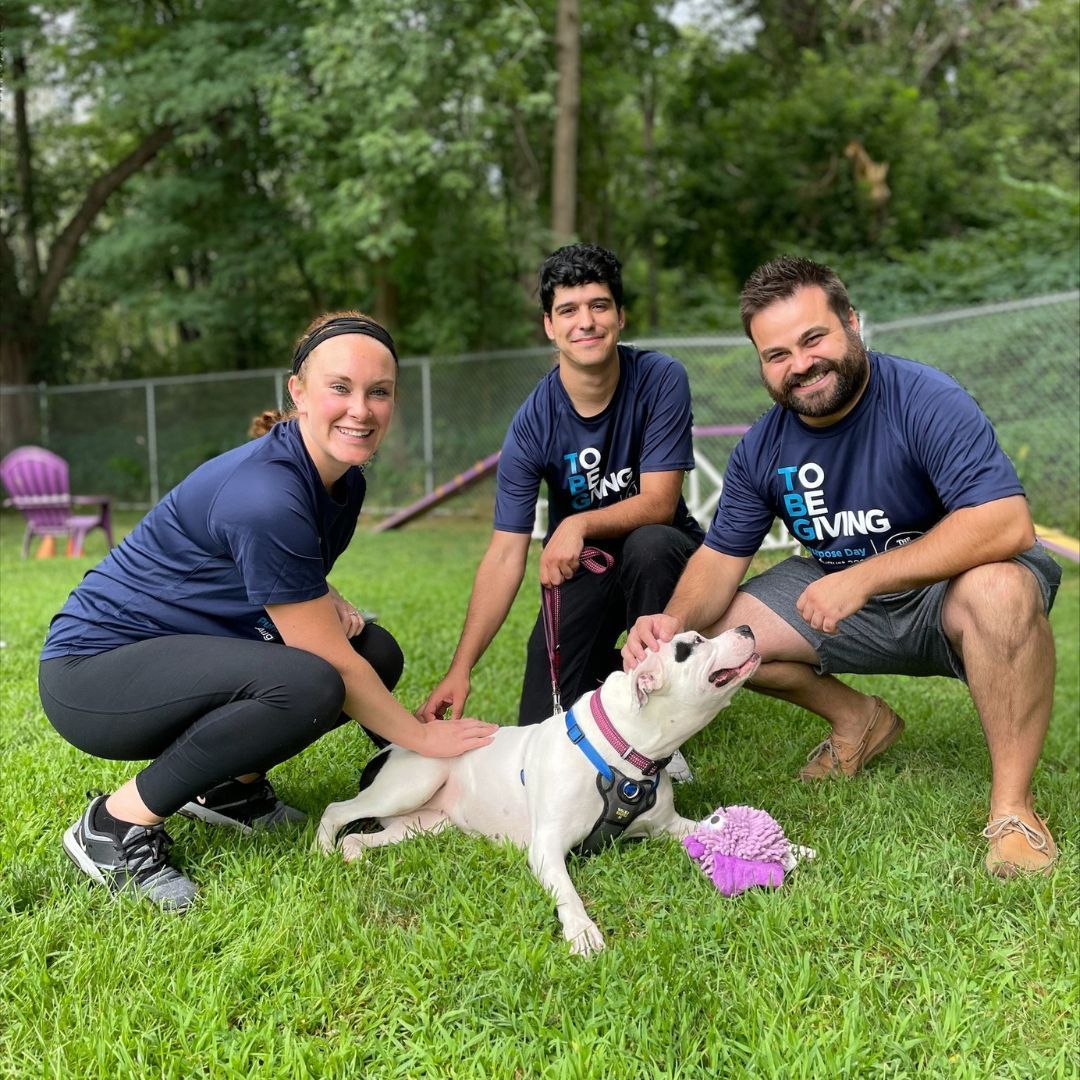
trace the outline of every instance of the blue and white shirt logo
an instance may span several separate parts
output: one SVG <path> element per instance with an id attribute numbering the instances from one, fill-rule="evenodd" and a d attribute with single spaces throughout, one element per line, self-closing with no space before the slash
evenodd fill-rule
<path id="1" fill-rule="evenodd" d="M 564 488 L 568 494 L 573 510 L 584 510 L 594 503 L 599 503 L 609 495 L 616 494 L 621 498 L 633 493 L 630 489 L 634 483 L 634 472 L 629 467 L 614 471 L 606 476 L 601 476 L 601 453 L 597 448 L 589 446 L 562 456 L 569 469 L 564 476 Z"/>
<path id="2" fill-rule="evenodd" d="M 825 492 L 825 470 L 814 461 L 797 466 L 784 466 L 777 470 L 784 484 L 783 505 L 788 518 L 790 531 L 818 558 L 845 561 L 859 560 L 877 552 L 871 536 L 886 533 L 892 528 L 889 518 L 881 507 L 833 509 L 827 504 Z M 847 537 L 852 543 L 847 546 L 822 549 L 813 545 Z"/>

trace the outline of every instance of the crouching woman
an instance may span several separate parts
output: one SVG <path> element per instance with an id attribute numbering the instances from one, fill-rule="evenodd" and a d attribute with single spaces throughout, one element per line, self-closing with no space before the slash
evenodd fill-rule
<path id="1" fill-rule="evenodd" d="M 176 812 L 248 830 L 303 819 L 303 814 L 279 801 L 265 773 L 352 717 L 375 736 L 432 757 L 452 757 L 490 742 L 495 726 L 471 718 L 422 724 L 391 695 L 403 667 L 402 651 L 387 630 L 365 621 L 327 582 L 327 575 L 352 538 L 367 486 L 362 471 L 387 431 L 394 409 L 398 360 L 392 339 L 382 326 L 356 311 L 316 318 L 297 344 L 289 387 L 296 411 L 262 436 L 201 465 L 155 506 L 124 541 L 86 575 L 50 626 L 39 669 L 40 696 L 49 721 L 66 740 L 91 755 L 112 760 L 153 760 L 116 791 L 94 798 L 62 838 L 65 851 L 86 875 L 115 890 L 129 889 L 172 911 L 185 909 L 195 897 L 195 885 L 168 861 L 171 841 L 162 822 Z"/>

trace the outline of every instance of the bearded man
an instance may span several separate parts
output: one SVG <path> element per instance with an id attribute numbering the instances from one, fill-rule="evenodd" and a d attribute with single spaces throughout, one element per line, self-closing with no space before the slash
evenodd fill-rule
<path id="1" fill-rule="evenodd" d="M 804 258 L 784 256 L 756 269 L 739 297 L 744 328 L 759 353 L 762 381 L 776 405 L 746 433 L 731 457 L 718 507 L 703 547 L 692 556 L 663 614 L 638 618 L 622 652 L 628 669 L 660 641 L 693 627 L 710 636 L 741 623 L 752 626 L 763 661 L 750 688 L 797 704 L 824 718 L 832 729 L 799 773 L 803 781 L 854 775 L 901 736 L 904 722 L 888 705 L 837 680 L 836 673 L 938 675 L 962 679 L 969 687 L 988 742 L 992 775 L 986 865 L 991 874 L 1048 873 L 1058 854 L 1054 839 L 1035 809 L 1030 785 L 1050 719 L 1055 663 L 1048 616 L 1060 579 L 1060 568 L 1037 542 L 1022 486 L 979 406 L 950 376 L 914 361 L 866 351 L 845 286 L 831 269 Z M 788 559 L 739 586 L 776 515 L 809 553 Z"/>

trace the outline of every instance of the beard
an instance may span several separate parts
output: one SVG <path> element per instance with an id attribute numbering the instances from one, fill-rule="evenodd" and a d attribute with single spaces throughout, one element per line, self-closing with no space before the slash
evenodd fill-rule
<path id="1" fill-rule="evenodd" d="M 775 403 L 800 415 L 817 418 L 826 417 L 844 409 L 861 393 L 869 376 L 869 366 L 867 350 L 857 335 L 846 329 L 847 347 L 842 358 L 836 361 L 825 359 L 820 360 L 809 370 L 801 374 L 788 376 L 780 388 L 775 388 L 766 381 L 762 370 L 762 380 L 768 393 Z M 830 392 L 806 396 L 795 393 L 796 389 L 830 372 L 835 373 L 834 386 Z"/>

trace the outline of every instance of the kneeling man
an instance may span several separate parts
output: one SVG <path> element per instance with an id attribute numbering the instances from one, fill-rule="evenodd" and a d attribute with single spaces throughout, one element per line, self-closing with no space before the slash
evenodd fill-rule
<path id="1" fill-rule="evenodd" d="M 470 689 L 470 673 L 502 625 L 523 579 L 541 481 L 548 487 L 549 525 L 539 569 L 540 585 L 560 588 L 557 660 L 548 661 L 542 610 L 528 642 L 518 724 L 539 724 L 553 713 L 553 680 L 568 706 L 621 666 L 616 641 L 639 616 L 664 606 L 689 558 L 704 537 L 681 496 L 684 472 L 693 467 L 691 398 L 685 368 L 671 356 L 619 343 L 624 321 L 621 265 L 613 253 L 596 245 L 577 244 L 558 249 L 541 266 L 539 286 L 545 332 L 557 350 L 557 363 L 514 415 L 499 460 L 493 535 L 477 572 L 462 634 L 450 667 L 419 713 L 425 720 L 461 714 Z M 610 572 L 597 574 L 582 568 L 584 548 L 596 547 L 615 559 Z M 668 769 L 674 780 L 689 778 L 685 763 L 677 754 Z"/>
<path id="2" fill-rule="evenodd" d="M 939 675 L 966 680 L 988 741 L 992 773 L 986 866 L 1004 878 L 1021 871 L 1048 872 L 1058 855 L 1054 839 L 1035 811 L 1030 785 L 1050 719 L 1054 677 L 1054 644 L 1047 616 L 1060 580 L 1060 568 L 1037 542 L 1022 487 L 988 420 L 971 397 L 948 375 L 920 363 L 865 350 L 845 286 L 829 268 L 803 258 L 782 257 L 754 271 L 740 295 L 743 325 L 760 356 L 762 380 L 776 404 L 742 439 L 730 459 L 718 508 L 703 547 L 691 558 L 664 613 L 637 619 L 622 654 L 629 668 L 658 643 L 689 627 L 711 635 L 742 623 L 752 626 L 763 662 L 750 687 L 813 711 L 830 722 L 831 734 L 811 754 L 800 776 L 805 780 L 852 774 L 900 737 L 904 723 L 885 703 L 839 682 L 837 673 Z M 776 515 L 810 554 L 788 559 L 738 587 Z"/>

